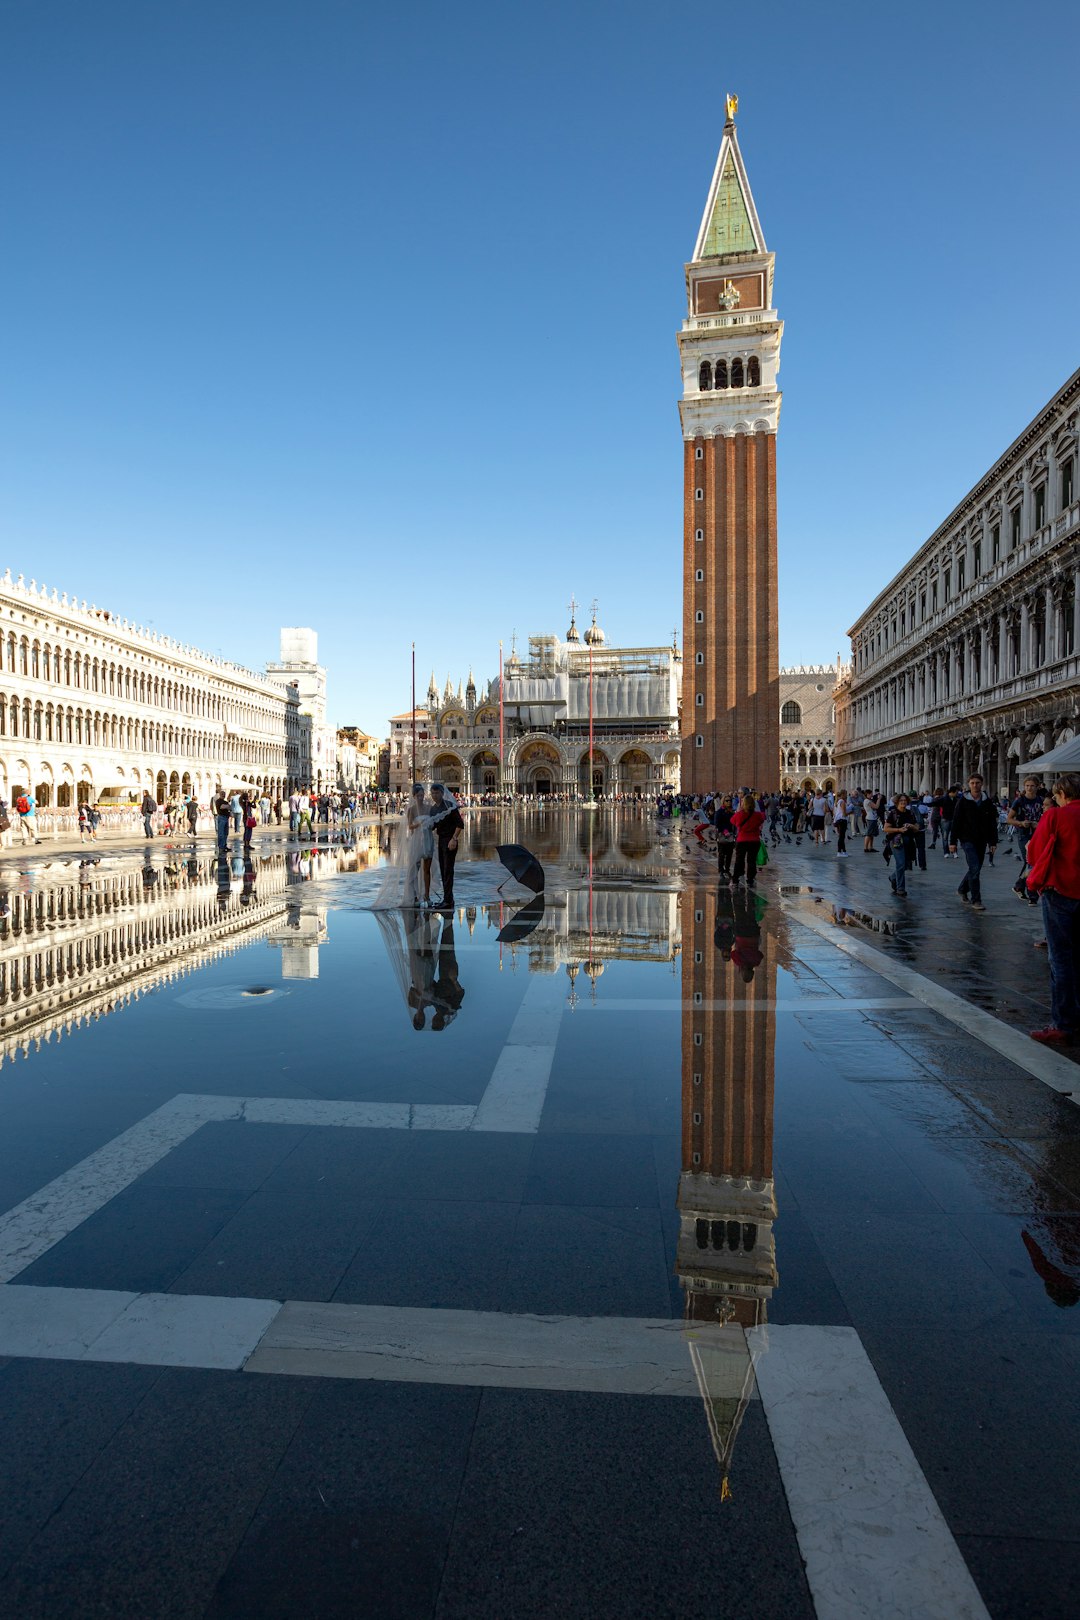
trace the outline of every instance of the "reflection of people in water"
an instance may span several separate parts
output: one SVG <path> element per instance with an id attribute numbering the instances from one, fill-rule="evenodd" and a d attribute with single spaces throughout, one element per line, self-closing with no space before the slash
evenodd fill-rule
<path id="1" fill-rule="evenodd" d="M 405 912 L 406 941 L 411 984 L 407 994 L 407 1003 L 413 1010 L 412 1024 L 415 1030 L 424 1029 L 427 1008 L 435 1006 L 434 993 L 435 964 L 432 935 L 432 920 L 428 914 L 418 909 Z"/>
<path id="2" fill-rule="evenodd" d="M 231 878 L 229 862 L 227 856 L 219 856 L 216 862 L 216 870 L 217 902 L 219 907 L 223 908 L 227 906 L 230 898 Z"/>
<path id="3" fill-rule="evenodd" d="M 427 1028 L 441 1032 L 452 1022 L 465 996 L 459 980 L 452 916 L 441 918 L 432 910 L 416 906 L 378 910 L 374 914 L 392 967 L 415 1030 Z"/>
<path id="4" fill-rule="evenodd" d="M 242 889 L 240 899 L 240 904 L 245 906 L 249 905 L 255 896 L 256 872 L 253 857 L 249 853 L 244 855 L 244 867 Z"/>
<path id="5" fill-rule="evenodd" d="M 1059 1307 L 1066 1308 L 1080 1304 L 1080 1287 L 1075 1278 L 1064 1271 L 1049 1258 L 1036 1239 L 1025 1229 L 1020 1235 L 1034 1270 L 1043 1282 L 1048 1297 Z M 1066 1229 L 1071 1231 L 1071 1226 Z"/>
<path id="6" fill-rule="evenodd" d="M 764 958 L 760 945 L 761 937 L 760 924 L 765 904 L 764 898 L 752 892 L 738 889 L 731 891 L 721 887 L 717 900 L 716 920 L 713 937 L 715 946 L 724 959 L 734 963 L 743 981 L 749 984 Z"/>
<path id="7" fill-rule="evenodd" d="M 454 936 L 453 916 L 444 917 L 438 948 L 438 969 L 433 988 L 435 1009 L 431 1027 L 435 1031 L 442 1031 L 455 1018 L 464 998 L 464 991 L 460 984 Z"/>
<path id="8" fill-rule="evenodd" d="M 730 891 L 722 891 L 718 896 L 716 920 L 714 931 L 714 945 L 725 961 L 730 961 L 735 941 L 735 928 L 732 899 Z"/>

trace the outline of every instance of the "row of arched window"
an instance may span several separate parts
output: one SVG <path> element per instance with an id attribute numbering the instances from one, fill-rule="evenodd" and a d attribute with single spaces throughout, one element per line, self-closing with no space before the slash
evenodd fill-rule
<path id="1" fill-rule="evenodd" d="M 787 769 L 814 767 L 827 767 L 833 764 L 829 749 L 824 748 L 820 749 L 812 748 L 808 751 L 804 749 L 797 750 L 789 749 L 785 757 Z"/>
<path id="2" fill-rule="evenodd" d="M 699 368 L 699 391 L 705 391 L 760 386 L 760 364 L 757 356 L 751 356 L 745 363 L 738 357 L 731 360 L 730 365 L 724 360 L 717 360 L 715 364 L 707 360 L 702 362 Z"/>
<path id="3" fill-rule="evenodd" d="M 59 705 L 0 695 L 0 737 L 20 738 L 45 743 L 63 743 L 178 756 L 188 759 L 272 766 L 283 764 L 273 745 L 237 736 L 228 737 L 161 723 Z"/>
<path id="4" fill-rule="evenodd" d="M 159 676 L 92 655 L 18 636 L 12 631 L 0 639 L 3 664 L 8 673 L 40 679 L 87 692 L 101 693 L 145 706 L 168 709 L 193 716 L 228 721 L 255 730 L 266 726 L 268 715 L 260 706 L 234 701 L 207 689 Z"/>

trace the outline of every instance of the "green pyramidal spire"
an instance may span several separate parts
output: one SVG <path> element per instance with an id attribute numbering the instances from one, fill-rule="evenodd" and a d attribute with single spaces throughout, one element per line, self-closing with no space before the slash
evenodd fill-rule
<path id="1" fill-rule="evenodd" d="M 733 153 L 729 150 L 716 193 L 713 208 L 704 242 L 702 257 L 722 256 L 733 253 L 754 251 L 757 245 L 741 183 L 737 172 Z"/>

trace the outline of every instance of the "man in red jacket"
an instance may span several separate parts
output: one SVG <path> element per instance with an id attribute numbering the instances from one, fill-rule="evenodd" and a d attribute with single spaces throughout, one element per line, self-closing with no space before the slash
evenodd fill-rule
<path id="1" fill-rule="evenodd" d="M 1053 785 L 1054 806 L 1044 812 L 1027 846 L 1028 873 L 1027 884 L 1030 892 L 1040 897 L 1048 950 L 1051 981 L 1051 1025 L 1031 1032 L 1032 1038 L 1046 1044 L 1068 1042 L 1080 1035 L 1080 775 L 1064 774 Z"/>

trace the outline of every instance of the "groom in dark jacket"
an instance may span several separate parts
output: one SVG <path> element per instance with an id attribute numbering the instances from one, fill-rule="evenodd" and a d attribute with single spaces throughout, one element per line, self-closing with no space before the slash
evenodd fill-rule
<path id="1" fill-rule="evenodd" d="M 451 907 L 454 903 L 453 889 L 454 883 L 454 871 L 458 846 L 458 835 L 465 825 L 457 807 L 449 808 L 442 784 L 432 784 L 434 826 L 438 847 L 439 868 L 443 891 L 440 907 Z"/>

